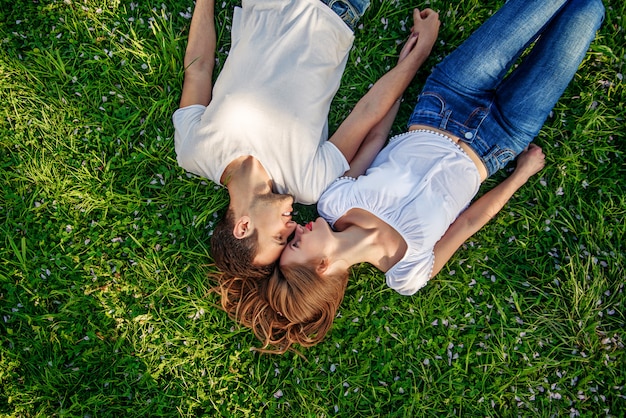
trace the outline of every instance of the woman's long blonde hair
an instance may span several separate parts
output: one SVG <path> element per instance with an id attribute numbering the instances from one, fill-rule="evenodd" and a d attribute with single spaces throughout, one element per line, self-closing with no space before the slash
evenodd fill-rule
<path id="1" fill-rule="evenodd" d="M 258 351 L 283 354 L 295 344 L 305 347 L 313 346 L 321 341 L 332 326 L 338 308 L 343 298 L 348 280 L 348 271 L 337 276 L 319 276 L 314 267 L 300 265 L 276 267 L 272 275 L 263 279 L 238 278 L 222 274 L 218 279 L 219 286 L 215 289 L 221 296 L 221 305 L 231 318 L 243 325 L 252 329 L 257 338 L 264 344 Z"/>

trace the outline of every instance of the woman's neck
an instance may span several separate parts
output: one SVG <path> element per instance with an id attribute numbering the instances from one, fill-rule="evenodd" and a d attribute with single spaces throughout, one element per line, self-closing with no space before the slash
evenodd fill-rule
<path id="1" fill-rule="evenodd" d="M 351 209 L 335 223 L 335 229 L 339 232 L 338 237 L 341 241 L 340 246 L 343 250 L 341 257 L 351 265 L 361 262 L 368 262 L 384 272 L 386 272 L 402 259 L 407 250 L 407 244 L 400 234 L 392 227 L 371 213 L 361 209 Z"/>

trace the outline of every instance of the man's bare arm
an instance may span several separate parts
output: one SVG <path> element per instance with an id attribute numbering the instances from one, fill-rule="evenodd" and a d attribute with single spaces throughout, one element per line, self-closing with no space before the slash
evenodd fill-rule
<path id="1" fill-rule="evenodd" d="M 185 72 L 182 93 L 180 103 L 180 108 L 195 104 L 207 106 L 210 102 L 212 97 L 212 78 L 215 61 L 216 37 L 214 14 L 214 0 L 197 0 L 191 22 L 187 46 L 184 59 Z"/>
<path id="2" fill-rule="evenodd" d="M 353 110 L 330 139 L 344 155 L 347 161 L 351 163 L 369 132 L 388 114 L 394 104 L 401 96 L 414 77 L 417 71 L 429 55 L 436 40 L 440 24 L 437 13 L 429 9 L 422 11 L 415 9 L 413 13 L 414 24 L 412 30 L 417 37 L 415 44 L 405 58 L 398 63 L 395 67 L 378 80 L 365 96 L 358 102 Z"/>

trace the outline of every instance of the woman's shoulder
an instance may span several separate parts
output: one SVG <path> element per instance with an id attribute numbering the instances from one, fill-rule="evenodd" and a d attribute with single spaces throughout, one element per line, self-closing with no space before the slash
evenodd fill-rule
<path id="1" fill-rule="evenodd" d="M 356 180 L 355 178 L 348 176 L 341 176 L 332 182 L 326 189 L 322 194 L 320 198 L 320 202 L 324 200 L 330 199 L 338 194 L 345 194 L 349 193 L 349 188 Z"/>
<path id="2" fill-rule="evenodd" d="M 351 208 L 353 201 L 353 194 L 350 189 L 356 180 L 352 177 L 342 176 L 337 179 L 332 183 L 328 187 L 322 194 L 317 204 L 317 212 L 332 225 L 341 215 Z"/>

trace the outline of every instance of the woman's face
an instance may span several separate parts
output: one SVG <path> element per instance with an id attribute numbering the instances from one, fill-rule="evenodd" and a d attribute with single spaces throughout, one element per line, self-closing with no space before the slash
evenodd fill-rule
<path id="1" fill-rule="evenodd" d="M 288 242 L 281 255 L 280 262 L 280 266 L 291 265 L 303 265 L 320 261 L 327 256 L 327 249 L 333 233 L 329 225 L 323 218 L 319 217 L 314 222 L 310 222 L 304 226 L 297 225 L 294 238 Z"/>

